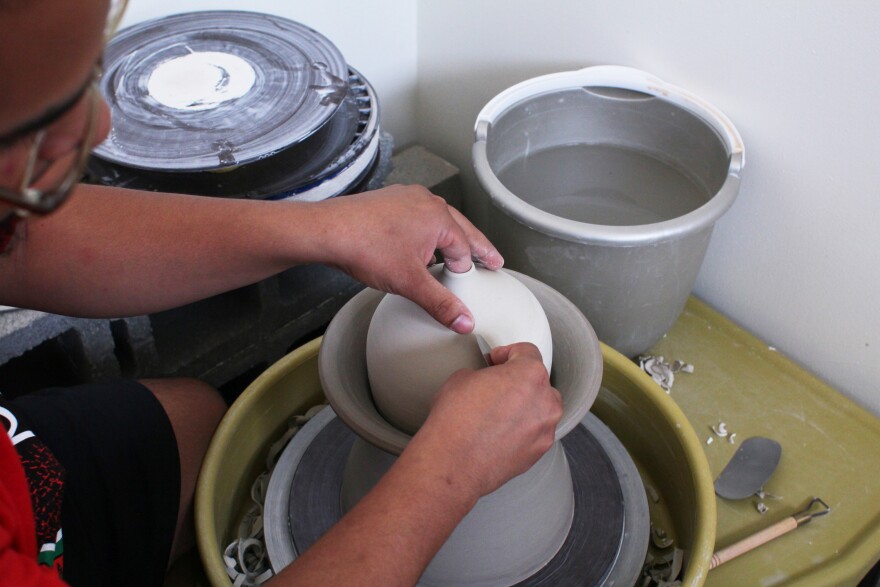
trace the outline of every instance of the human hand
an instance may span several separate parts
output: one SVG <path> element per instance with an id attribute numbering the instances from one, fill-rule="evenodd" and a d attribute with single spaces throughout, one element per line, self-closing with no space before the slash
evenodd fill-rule
<path id="1" fill-rule="evenodd" d="M 408 298 L 426 310 L 434 319 L 458 333 L 469 333 L 473 328 L 473 316 L 463 303 L 436 280 L 426 269 L 438 249 L 447 267 L 453 272 L 464 272 L 471 268 L 472 259 L 493 270 L 503 266 L 503 258 L 485 236 L 459 212 L 421 186 L 394 185 L 371 192 L 330 199 L 316 204 L 326 210 L 332 220 L 332 234 L 327 234 L 323 261 L 371 287 Z"/>
<path id="2" fill-rule="evenodd" d="M 477 498 L 493 491 L 510 479 L 528 470 L 553 444 L 557 425 L 563 413 L 561 394 L 551 385 L 539 351 L 531 342 L 493 348 L 491 356 L 493 366 L 475 371 L 463 369 L 452 375 L 437 394 L 429 416 L 406 450 L 422 450 L 425 458 L 435 459 L 438 470 L 445 470 L 450 483 Z"/>

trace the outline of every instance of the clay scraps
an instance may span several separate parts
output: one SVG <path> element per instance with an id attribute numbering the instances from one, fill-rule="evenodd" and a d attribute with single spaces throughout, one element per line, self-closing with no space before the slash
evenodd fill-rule
<path id="1" fill-rule="evenodd" d="M 266 470 L 257 477 L 251 488 L 251 500 L 253 504 L 244 515 L 239 527 L 239 537 L 227 546 L 223 554 L 223 558 L 228 576 L 233 583 L 233 587 L 257 587 L 274 575 L 266 550 L 263 529 L 263 508 L 271 474 L 283 449 L 293 437 L 313 416 L 327 405 L 321 404 L 313 407 L 304 414 L 292 417 L 288 422 L 288 428 L 280 438 L 272 444 L 268 452 L 266 462 Z"/>
<path id="2" fill-rule="evenodd" d="M 640 355 L 637 360 L 641 369 L 651 376 L 654 381 L 669 394 L 671 390 L 674 380 L 674 374 L 679 372 L 688 373 L 693 373 L 694 369 L 693 365 L 676 359 L 673 363 L 668 363 L 663 356 Z"/>
<path id="3" fill-rule="evenodd" d="M 662 554 L 653 554 L 649 553 L 644 567 L 642 573 L 641 583 L 636 584 L 640 587 L 679 587 L 683 584 L 679 578 L 683 567 L 684 550 L 676 547 L 670 551 Z"/>

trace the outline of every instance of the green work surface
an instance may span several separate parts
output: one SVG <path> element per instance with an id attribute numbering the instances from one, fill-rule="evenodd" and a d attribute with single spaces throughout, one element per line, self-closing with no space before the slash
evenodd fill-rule
<path id="1" fill-rule="evenodd" d="M 677 359 L 694 365 L 694 373 L 677 372 L 670 394 L 685 413 L 702 443 L 714 480 L 721 472 L 743 440 L 753 436 L 769 437 L 783 446 L 779 467 L 764 487 L 767 512 L 761 515 L 756 508 L 758 497 L 735 501 L 717 498 L 717 551 L 801 510 L 813 496 L 822 498 L 833 511 L 709 572 L 706 586 L 839 586 L 856 584 L 880 558 L 880 420 L 699 300 L 690 297 L 683 313 L 666 337 L 652 347 L 648 354 L 663 356 L 670 363 Z M 715 436 L 710 427 L 724 421 L 735 442 Z"/>

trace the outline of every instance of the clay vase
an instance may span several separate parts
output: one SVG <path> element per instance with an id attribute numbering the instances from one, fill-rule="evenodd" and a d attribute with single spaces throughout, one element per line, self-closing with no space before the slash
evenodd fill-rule
<path id="1" fill-rule="evenodd" d="M 574 510 L 571 472 L 561 444 L 557 443 L 530 469 L 483 498 L 462 521 L 431 562 L 419 581 L 419 585 L 493 586 L 512 585 L 534 574 L 555 556 L 568 535 Z M 323 337 L 319 359 L 319 373 L 324 392 L 335 412 L 358 436 L 350 452 L 339 492 L 343 510 L 347 511 L 374 486 L 406 446 L 411 436 L 392 424 L 378 411 L 367 372 L 367 340 L 375 312 L 388 295 L 367 288 L 355 296 L 336 314 Z M 565 297 L 544 284 L 519 273 L 502 270 L 528 288 L 543 308 L 553 340 L 551 382 L 563 395 L 563 417 L 557 426 L 556 439 L 561 439 L 583 419 L 598 393 L 602 375 L 602 353 L 595 332 L 581 312 Z M 478 367 L 482 357 L 474 342 L 468 353 Z M 480 318 L 474 304 L 469 304 L 479 325 Z M 473 338 L 449 333 L 461 339 Z M 490 344 L 505 344 L 494 339 Z"/>
<path id="2" fill-rule="evenodd" d="M 458 525 L 422 574 L 418 586 L 496 587 L 514 585 L 526 579 L 549 563 L 562 546 L 568 536 L 574 515 L 574 495 L 571 472 L 562 444 L 556 441 L 551 448 L 526 472 L 510 480 L 495 491 L 479 499 L 476 505 Z M 398 458 L 357 437 L 352 447 L 343 475 L 340 497 L 343 512 L 348 512 L 379 480 Z"/>
<path id="3" fill-rule="evenodd" d="M 474 336 L 457 334 L 439 324 L 426 312 L 412 301 L 397 295 L 386 295 L 377 308 L 370 323 L 366 346 L 368 375 L 373 398 L 381 414 L 390 422 L 404 432 L 414 434 L 427 417 L 433 397 L 450 375 L 462 368 L 480 369 L 486 365 Z M 474 316 L 474 334 L 482 335 L 492 348 L 523 341 L 535 344 L 541 352 L 547 372 L 551 373 L 553 352 L 550 327 L 543 308 L 533 293 L 515 277 L 503 271 L 491 271 L 473 264 L 469 271 L 457 274 L 439 265 L 432 271 L 442 284 L 464 302 Z"/>

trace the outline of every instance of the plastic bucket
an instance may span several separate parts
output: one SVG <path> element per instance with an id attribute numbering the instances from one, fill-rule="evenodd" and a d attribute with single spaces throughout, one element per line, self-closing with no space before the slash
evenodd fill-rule
<path id="1" fill-rule="evenodd" d="M 575 303 L 588 318 L 601 340 L 627 356 L 636 356 L 661 338 L 678 317 L 694 285 L 716 221 L 730 208 L 737 194 L 745 156 L 742 141 L 734 126 L 722 113 L 696 96 L 636 69 L 615 66 L 598 66 L 531 79 L 512 87 L 490 100 L 477 117 L 472 159 L 478 180 L 492 202 L 488 220 L 488 233 L 505 258 L 507 266 L 549 284 Z"/>

